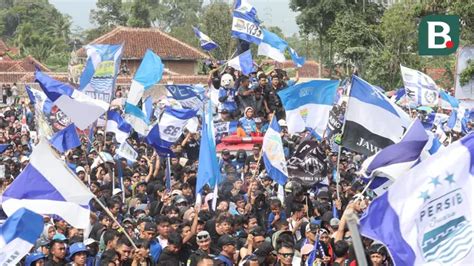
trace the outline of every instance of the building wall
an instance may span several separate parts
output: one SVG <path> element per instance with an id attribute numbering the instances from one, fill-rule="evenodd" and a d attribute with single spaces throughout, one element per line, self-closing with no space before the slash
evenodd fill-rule
<path id="1" fill-rule="evenodd" d="M 197 73 L 198 67 L 198 63 L 195 61 L 173 61 L 163 60 L 163 62 L 165 66 L 165 68 L 169 69 L 169 71 L 177 73 L 183 75 L 196 75 Z M 122 60 L 122 64 L 126 63 L 132 77 L 138 68 L 141 62 L 141 60 Z"/>

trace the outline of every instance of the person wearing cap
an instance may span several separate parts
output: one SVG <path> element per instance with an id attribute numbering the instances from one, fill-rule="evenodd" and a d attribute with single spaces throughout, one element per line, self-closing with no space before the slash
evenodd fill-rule
<path id="1" fill-rule="evenodd" d="M 300 265 L 303 266 L 307 265 L 307 260 L 309 257 L 314 248 L 314 245 L 312 244 L 306 243 L 308 244 L 304 244 L 300 251 L 301 257 L 301 261 Z"/>
<path id="2" fill-rule="evenodd" d="M 387 252 L 385 248 L 382 244 L 372 244 L 369 249 L 370 260 L 373 266 L 381 266 L 385 265 L 385 262 L 387 258 Z"/>
<path id="3" fill-rule="evenodd" d="M 236 251 L 236 240 L 231 236 L 227 234 L 225 234 L 220 237 L 218 241 L 218 246 L 221 251 L 219 255 L 215 257 L 215 264 L 213 265 L 220 266 L 233 266 L 234 264 L 234 255 Z"/>
<path id="4" fill-rule="evenodd" d="M 47 266 L 54 266 L 65 265 L 66 263 L 65 259 L 66 253 L 66 247 L 64 242 L 60 240 L 55 240 L 53 239 L 50 244 L 51 247 L 50 254 L 46 263 L 44 264 Z"/>
<path id="5" fill-rule="evenodd" d="M 86 264 L 87 254 L 87 249 L 84 243 L 73 243 L 69 248 L 69 256 L 68 258 L 70 262 L 66 265 L 75 266 L 83 266 Z"/>
<path id="6" fill-rule="evenodd" d="M 25 266 L 41 266 L 45 265 L 45 260 L 46 256 L 42 253 L 40 252 L 36 252 L 38 253 L 32 253 L 28 255 L 27 256 L 25 260 Z"/>
<path id="7" fill-rule="evenodd" d="M 47 239 L 42 239 L 42 238 L 38 240 L 36 244 L 37 250 L 37 251 L 42 253 L 43 254 L 47 256 L 49 255 L 49 246 L 51 241 Z"/>
<path id="8" fill-rule="evenodd" d="M 200 231 L 196 236 L 196 241 L 198 245 L 198 249 L 189 257 L 187 264 L 187 266 L 197 266 L 197 262 L 199 257 L 205 256 L 209 256 L 214 259 L 214 256 L 211 251 L 211 241 L 210 234 L 206 231 Z"/>

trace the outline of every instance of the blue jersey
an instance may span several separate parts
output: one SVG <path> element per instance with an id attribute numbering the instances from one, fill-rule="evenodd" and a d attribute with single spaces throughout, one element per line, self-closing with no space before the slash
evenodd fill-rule
<path id="1" fill-rule="evenodd" d="M 219 100 L 222 104 L 222 109 L 226 109 L 230 112 L 233 112 L 237 110 L 237 105 L 235 100 L 237 95 L 237 90 L 234 88 L 227 89 L 222 87 L 219 88 L 219 93 L 218 98 L 219 96 Z"/>

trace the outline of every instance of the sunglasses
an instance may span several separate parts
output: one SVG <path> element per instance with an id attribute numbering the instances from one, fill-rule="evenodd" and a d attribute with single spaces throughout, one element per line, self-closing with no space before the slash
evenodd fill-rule
<path id="1" fill-rule="evenodd" d="M 277 253 L 280 255 L 284 257 L 285 258 L 292 258 L 294 255 L 294 253 Z"/>
<path id="2" fill-rule="evenodd" d="M 198 235 L 197 238 L 198 241 L 205 241 L 209 239 L 209 235 Z"/>

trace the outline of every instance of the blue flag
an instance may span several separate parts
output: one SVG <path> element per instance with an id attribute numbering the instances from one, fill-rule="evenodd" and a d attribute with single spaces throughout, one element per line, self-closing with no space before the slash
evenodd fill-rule
<path id="1" fill-rule="evenodd" d="M 201 47 L 203 50 L 210 51 L 218 47 L 218 46 L 214 41 L 210 39 L 210 37 L 203 33 L 197 28 L 196 27 L 192 27 L 195 34 L 199 39 Z"/>
<path id="2" fill-rule="evenodd" d="M 169 147 L 168 143 L 162 140 L 160 136 L 160 131 L 159 126 L 157 123 L 150 131 L 147 136 L 146 138 L 146 142 L 152 146 L 159 155 L 164 157 L 169 155 L 174 158 L 174 154 L 173 152 Z"/>
<path id="3" fill-rule="evenodd" d="M 1 154 L 6 151 L 11 144 L 0 144 L 0 154 Z"/>
<path id="4" fill-rule="evenodd" d="M 243 53 L 232 59 L 227 62 L 228 66 L 230 66 L 237 70 L 241 71 L 244 75 L 246 75 L 250 74 L 253 70 L 253 62 L 252 57 L 251 50 L 248 50 Z"/>
<path id="5" fill-rule="evenodd" d="M 23 256 L 27 254 L 34 245 L 36 241 L 40 236 L 43 230 L 43 225 L 44 225 L 42 216 L 25 208 L 20 208 L 7 219 L 3 225 L 0 225 L 0 265 L 16 265 L 21 260 Z"/>
<path id="6" fill-rule="evenodd" d="M 268 175 L 280 185 L 284 186 L 288 178 L 288 173 L 285 156 L 284 155 L 283 145 L 280 133 L 282 133 L 275 116 L 273 117 L 269 127 L 266 132 L 264 138 L 262 148 L 263 156 L 262 156 Z"/>
<path id="7" fill-rule="evenodd" d="M 305 59 L 304 57 L 300 57 L 295 50 L 290 47 L 289 46 L 289 51 L 292 59 L 296 67 L 300 68 L 301 67 L 305 64 Z"/>
<path id="8" fill-rule="evenodd" d="M 211 103 L 208 103 L 209 105 L 208 109 L 204 116 L 202 127 L 201 136 L 199 156 L 199 163 L 197 176 L 196 189 L 196 194 L 200 193 L 202 189 L 206 184 L 210 183 L 211 186 L 217 185 L 221 179 L 221 175 L 219 169 L 217 157 L 216 147 L 214 135 L 213 131 L 212 108 Z"/>
<path id="9" fill-rule="evenodd" d="M 77 147 L 81 145 L 81 142 L 77 133 L 74 123 L 71 123 L 71 124 L 62 130 L 58 132 L 52 136 L 50 141 L 51 145 L 57 149 L 60 153 L 63 153 L 69 150 Z"/>

